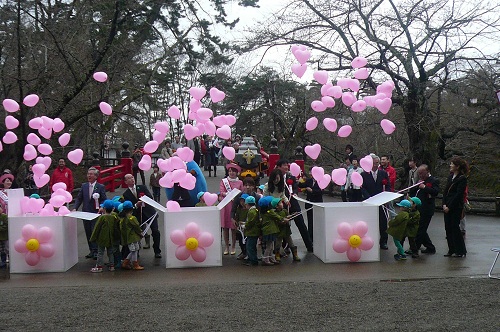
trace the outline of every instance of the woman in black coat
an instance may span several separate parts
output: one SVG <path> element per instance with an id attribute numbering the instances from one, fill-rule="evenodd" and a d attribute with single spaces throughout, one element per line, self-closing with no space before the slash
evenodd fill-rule
<path id="1" fill-rule="evenodd" d="M 448 253 L 443 256 L 448 257 L 465 257 L 467 252 L 466 249 L 465 242 L 460 230 L 460 221 L 464 205 L 464 197 L 467 185 L 467 177 L 469 170 L 469 168 L 466 161 L 458 157 L 451 159 L 450 168 L 451 175 L 448 178 L 447 184 L 444 191 L 443 198 L 443 209 L 446 235 L 448 246 Z"/>

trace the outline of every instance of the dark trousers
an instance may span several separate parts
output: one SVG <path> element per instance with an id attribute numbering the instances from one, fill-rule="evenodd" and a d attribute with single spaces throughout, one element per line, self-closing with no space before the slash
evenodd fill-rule
<path id="1" fill-rule="evenodd" d="M 311 239 L 302 214 L 294 218 L 295 223 L 300 233 L 304 243 L 308 251 L 312 252 L 313 248 L 313 244 Z M 295 212 L 301 211 L 300 205 L 296 199 L 292 197 L 290 201 L 291 204 L 290 209 L 290 213 Z"/>
<path id="2" fill-rule="evenodd" d="M 83 223 L 86 236 L 90 253 L 97 255 L 97 244 L 93 242 L 91 244 L 90 239 L 97 220 L 97 218 L 90 220 L 83 220 Z"/>
<path id="3" fill-rule="evenodd" d="M 153 197 L 156 202 L 160 202 L 161 191 L 161 187 L 152 187 L 153 195 Z"/>
<path id="4" fill-rule="evenodd" d="M 158 224 L 158 217 L 156 217 L 152 223 L 150 229 L 152 233 L 153 243 L 153 249 L 155 254 L 160 253 L 161 253 L 160 244 L 160 234 Z"/>
<path id="5" fill-rule="evenodd" d="M 467 253 L 464 239 L 459 226 L 461 217 L 461 211 L 451 211 L 444 214 L 445 229 L 448 246 L 448 253 L 453 254 L 463 255 Z"/>
<path id="6" fill-rule="evenodd" d="M 423 245 L 428 249 L 432 251 L 435 251 L 436 249 L 431 240 L 429 236 L 427 231 L 430 224 L 432 218 L 432 214 L 422 214 L 421 212 L 421 215 L 419 223 L 419 227 L 417 232 L 416 243 L 417 248 L 420 249 L 421 245 Z"/>
<path id="7" fill-rule="evenodd" d="M 137 179 L 137 174 L 139 171 L 141 178 L 143 186 L 144 185 L 146 185 L 145 176 L 144 171 L 138 168 L 134 167 L 133 168 L 133 173 L 134 179 L 136 184 L 138 184 Z"/>
<path id="8" fill-rule="evenodd" d="M 258 236 L 247 236 L 246 241 L 246 250 L 248 257 L 249 262 L 255 265 L 258 264 L 257 250 L 257 246 Z"/>
<path id="9" fill-rule="evenodd" d="M 359 202 L 363 201 L 361 189 L 353 189 L 348 192 L 348 196 L 349 202 Z"/>
<path id="10" fill-rule="evenodd" d="M 387 245 L 388 238 L 387 229 L 387 219 L 383 209 L 380 205 L 379 210 L 379 225 L 380 239 L 379 243 L 382 247 L 382 245 Z"/>
<path id="11" fill-rule="evenodd" d="M 313 242 L 313 216 L 313 209 L 306 211 L 307 215 L 308 225 L 308 231 L 311 242 Z M 312 207 L 314 206 L 308 203 L 305 203 L 305 208 L 306 210 Z"/>
<path id="12" fill-rule="evenodd" d="M 347 194 L 346 190 L 341 190 L 341 198 L 343 202 L 347 202 Z"/>
<path id="13" fill-rule="evenodd" d="M 243 254 L 246 255 L 247 251 L 246 246 L 247 245 L 243 243 L 243 236 L 240 231 L 236 230 L 234 231 L 237 231 L 236 236 L 237 240 L 239 244 L 239 246 Z"/>

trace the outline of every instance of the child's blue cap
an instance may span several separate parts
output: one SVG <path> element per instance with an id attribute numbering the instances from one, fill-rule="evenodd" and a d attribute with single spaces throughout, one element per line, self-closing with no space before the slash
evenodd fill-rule
<path id="1" fill-rule="evenodd" d="M 112 201 L 119 201 L 121 198 L 121 196 L 114 196 L 112 199 Z"/>
<path id="2" fill-rule="evenodd" d="M 122 203 L 119 201 L 112 201 L 114 202 L 114 206 L 115 210 L 118 210 L 119 207 Z"/>
<path id="3" fill-rule="evenodd" d="M 272 196 L 263 196 L 259 201 L 258 205 L 261 207 L 265 207 L 269 206 L 273 198 Z"/>
<path id="4" fill-rule="evenodd" d="M 401 207 L 410 208 L 412 205 L 410 201 L 406 200 L 402 200 L 402 201 L 396 204 L 397 205 Z"/>
<path id="5" fill-rule="evenodd" d="M 264 190 L 265 189 L 265 185 L 259 185 L 259 187 L 258 188 L 262 190 Z"/>
<path id="6" fill-rule="evenodd" d="M 247 199 L 245 198 L 249 197 L 249 195 L 245 193 L 246 194 L 242 194 L 240 197 L 240 199 Z"/>
<path id="7" fill-rule="evenodd" d="M 249 196 L 245 198 L 245 203 L 248 204 L 255 204 L 255 198 L 253 196 Z"/>
<path id="8" fill-rule="evenodd" d="M 120 214 L 123 210 L 123 203 L 120 203 L 117 208 L 117 210 Z"/>
<path id="9" fill-rule="evenodd" d="M 271 204 L 272 208 L 276 208 L 279 203 L 281 200 L 281 198 L 273 198 L 271 202 Z"/>
<path id="10" fill-rule="evenodd" d="M 200 191 L 197 195 L 197 199 L 200 200 L 200 199 L 205 193 L 206 192 Z"/>
<path id="11" fill-rule="evenodd" d="M 112 209 L 114 208 L 114 204 L 113 201 L 108 199 L 103 202 L 102 207 L 105 209 Z"/>
<path id="12" fill-rule="evenodd" d="M 422 204 L 421 200 L 417 197 L 411 197 L 410 200 L 417 206 L 421 206 Z"/>
<path id="13" fill-rule="evenodd" d="M 123 203 L 123 209 L 132 209 L 133 207 L 133 205 L 131 201 L 126 201 L 124 202 Z"/>

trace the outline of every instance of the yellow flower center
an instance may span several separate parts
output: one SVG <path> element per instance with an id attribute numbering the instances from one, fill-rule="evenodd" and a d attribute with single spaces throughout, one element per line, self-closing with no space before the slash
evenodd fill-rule
<path id="1" fill-rule="evenodd" d="M 361 245 L 362 240 L 361 240 L 360 236 L 356 235 L 352 235 L 349 239 L 349 243 L 352 247 L 356 248 Z"/>
<path id="2" fill-rule="evenodd" d="M 26 243 L 26 247 L 29 251 L 33 252 L 38 250 L 40 245 L 38 240 L 33 238 L 33 239 L 28 240 Z"/>
<path id="3" fill-rule="evenodd" d="M 191 237 L 186 240 L 186 248 L 189 250 L 193 251 L 197 249 L 199 244 L 198 245 L 198 240 L 195 238 Z"/>

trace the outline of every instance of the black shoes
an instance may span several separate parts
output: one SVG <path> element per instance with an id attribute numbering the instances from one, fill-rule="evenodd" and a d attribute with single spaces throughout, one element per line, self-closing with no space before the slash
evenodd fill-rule
<path id="1" fill-rule="evenodd" d="M 384 250 L 388 250 L 388 248 L 387 244 L 381 244 L 380 247 L 380 249 Z"/>
<path id="2" fill-rule="evenodd" d="M 161 253 L 155 253 L 155 258 L 162 258 L 162 257 Z"/>
<path id="3" fill-rule="evenodd" d="M 88 254 L 84 257 L 88 259 L 93 258 L 93 254 L 91 253 Z"/>
<path id="4" fill-rule="evenodd" d="M 421 253 L 426 254 L 435 254 L 436 252 L 435 248 L 434 250 L 432 250 L 427 248 L 422 250 L 421 249 Z M 449 257 L 447 256 L 445 255 L 445 257 Z"/>

